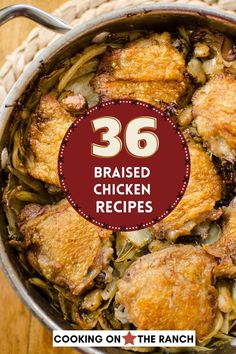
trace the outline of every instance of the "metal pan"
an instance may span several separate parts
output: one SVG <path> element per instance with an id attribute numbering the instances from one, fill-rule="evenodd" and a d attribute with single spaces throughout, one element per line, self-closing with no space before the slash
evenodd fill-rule
<path id="1" fill-rule="evenodd" d="M 11 90 L 4 103 L 0 111 L 0 146 L 3 146 L 8 136 L 8 125 L 14 105 L 28 87 L 28 85 L 36 80 L 42 69 L 42 62 L 48 69 L 53 68 L 54 64 L 71 56 L 83 48 L 89 45 L 94 37 L 100 33 L 106 31 L 113 32 L 137 29 L 142 29 L 169 30 L 177 25 L 198 25 L 207 26 L 230 35 L 236 36 L 236 16 L 214 9 L 190 5 L 180 4 L 154 4 L 119 10 L 113 12 L 96 20 L 88 22 L 73 29 L 58 19 L 41 12 L 31 7 L 17 6 L 0 13 L 0 22 L 16 16 L 26 16 L 31 18 L 52 29 L 67 33 L 42 52 L 27 69 Z M 0 254 L 1 262 L 6 274 L 15 290 L 29 309 L 37 316 L 39 320 L 52 330 L 55 329 L 66 329 L 68 326 L 49 305 L 43 297 L 35 290 L 28 290 L 25 285 L 23 272 L 13 249 L 7 245 L 5 241 L 7 238 L 7 233 L 4 216 L 2 211 L 0 211 Z M 115 348 L 86 348 L 81 351 L 90 354 L 99 354 L 103 353 L 112 354 L 118 354 L 127 353 L 127 351 Z M 214 353 L 219 354 L 235 354 L 236 349 L 229 344 L 217 349 Z"/>

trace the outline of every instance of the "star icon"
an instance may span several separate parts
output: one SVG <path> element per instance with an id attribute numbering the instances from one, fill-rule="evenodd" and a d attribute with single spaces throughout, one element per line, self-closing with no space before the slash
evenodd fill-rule
<path id="1" fill-rule="evenodd" d="M 134 340 L 136 337 L 137 336 L 133 336 L 130 331 L 126 334 L 128 335 L 122 336 L 124 338 L 125 342 L 124 346 L 125 345 L 130 344 L 134 345 Z"/>

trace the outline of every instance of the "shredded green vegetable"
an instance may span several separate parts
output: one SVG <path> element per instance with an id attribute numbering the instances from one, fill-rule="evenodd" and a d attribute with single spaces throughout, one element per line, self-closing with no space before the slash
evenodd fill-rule
<path id="1" fill-rule="evenodd" d="M 94 45 L 85 50 L 83 53 L 73 65 L 62 77 L 58 85 L 58 92 L 60 93 L 66 86 L 69 82 L 76 74 L 79 68 L 93 58 L 104 53 L 107 47 L 107 45 L 103 44 L 99 45 Z"/>

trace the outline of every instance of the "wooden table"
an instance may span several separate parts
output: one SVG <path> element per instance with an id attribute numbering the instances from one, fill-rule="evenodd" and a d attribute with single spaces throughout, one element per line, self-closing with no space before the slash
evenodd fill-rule
<path id="1" fill-rule="evenodd" d="M 0 354 L 75 354 L 79 352 L 68 348 L 52 348 L 51 341 L 51 334 L 28 310 L 21 302 L 11 287 L 2 271 L 0 269 Z M 13 51 L 26 37 L 30 30 L 34 27 L 34 23 L 26 19 L 20 18 L 15 19 L 0 27 L 0 66 L 4 63 L 6 55 Z M 0 0 L 0 7 L 18 3 L 25 3 L 37 6 L 47 11 L 51 11 L 62 4 L 65 0 L 25 0 L 21 1 L 17 0 Z"/>

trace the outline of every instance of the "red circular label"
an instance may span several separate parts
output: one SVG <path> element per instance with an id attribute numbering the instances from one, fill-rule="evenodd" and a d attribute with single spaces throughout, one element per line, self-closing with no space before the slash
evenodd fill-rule
<path id="1" fill-rule="evenodd" d="M 119 100 L 106 102 L 93 107 L 77 118 L 67 132 L 62 142 L 59 154 L 59 175 L 63 191 L 68 200 L 77 212 L 89 221 L 99 226 L 115 231 L 132 231 L 148 227 L 166 217 L 176 206 L 182 197 L 187 186 L 190 170 L 190 160 L 188 147 L 183 135 L 177 126 L 167 114 L 153 106 L 139 101 Z"/>

